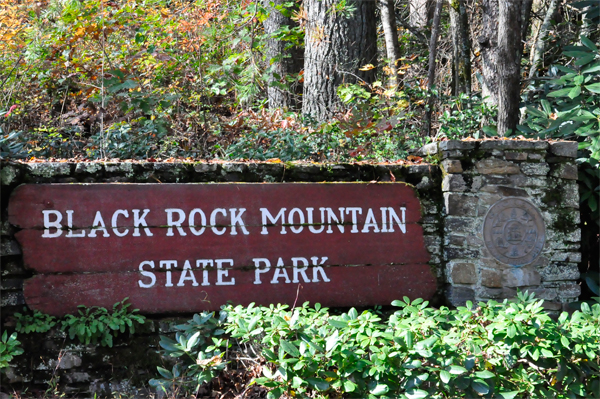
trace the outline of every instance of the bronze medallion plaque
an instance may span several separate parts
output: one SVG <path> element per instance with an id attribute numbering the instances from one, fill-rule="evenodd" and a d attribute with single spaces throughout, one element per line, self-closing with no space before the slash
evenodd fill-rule
<path id="1" fill-rule="evenodd" d="M 505 198 L 495 203 L 489 210 L 484 220 L 483 233 L 486 247 L 496 259 L 503 263 L 513 266 L 521 266 L 531 263 L 542 251 L 545 241 L 545 226 L 540 213 L 536 207 L 528 201 L 518 198 Z"/>

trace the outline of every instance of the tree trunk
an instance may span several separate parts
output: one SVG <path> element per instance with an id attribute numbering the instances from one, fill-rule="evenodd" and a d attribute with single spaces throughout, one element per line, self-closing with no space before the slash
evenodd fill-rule
<path id="1" fill-rule="evenodd" d="M 554 15 L 556 12 L 559 4 L 558 0 L 551 0 L 542 23 L 538 32 L 536 40 L 532 50 L 531 63 L 528 77 L 531 79 L 536 75 L 542 62 L 546 48 L 548 32 Z"/>
<path id="2" fill-rule="evenodd" d="M 432 17 L 431 13 L 432 9 L 431 4 L 431 0 L 409 0 L 409 21 L 411 26 L 418 28 L 425 28 Z"/>
<path id="3" fill-rule="evenodd" d="M 443 0 L 436 0 L 435 8 L 432 26 L 432 29 L 429 47 L 429 64 L 427 90 L 429 91 L 433 88 L 435 81 L 437 46 L 440 28 L 441 12 L 442 10 Z M 429 92 L 428 108 L 426 115 L 426 122 L 427 134 L 431 136 L 431 121 L 434 103 L 434 96 Z"/>
<path id="4" fill-rule="evenodd" d="M 349 0 L 345 10 L 337 10 L 338 0 L 305 0 L 307 19 L 305 38 L 305 61 L 303 107 L 303 113 L 312 115 L 317 121 L 324 121 L 342 109 L 336 90 L 338 86 L 344 83 L 355 83 L 360 80 L 369 83 L 374 82 L 376 68 L 360 72 L 359 67 L 369 64 L 377 65 L 377 56 L 375 2 Z M 349 8 L 356 8 L 352 13 Z"/>
<path id="5" fill-rule="evenodd" d="M 398 73 L 397 62 L 400 57 L 400 52 L 399 48 L 395 14 L 394 4 L 393 0 L 379 0 L 379 4 L 382 24 L 384 32 L 385 41 L 387 56 L 389 60 L 390 75 L 389 84 L 390 87 L 395 87 L 397 84 Z"/>
<path id="6" fill-rule="evenodd" d="M 451 22 L 451 32 L 453 47 L 453 80 L 452 91 L 455 96 L 461 93 L 471 94 L 471 62 L 470 58 L 471 48 L 468 26 L 468 17 L 465 2 L 465 0 L 450 0 L 450 5 L 449 10 Z"/>
<path id="7" fill-rule="evenodd" d="M 520 87 L 521 29 L 521 0 L 502 0 L 499 2 L 498 35 L 498 51 L 499 58 L 498 69 L 499 77 L 498 104 L 498 134 L 502 136 L 506 135 L 510 130 L 515 131 L 519 116 Z"/>
<path id="8" fill-rule="evenodd" d="M 522 0 L 521 7 L 521 29 L 520 27 L 521 36 L 520 41 L 521 39 L 519 55 L 521 59 L 524 51 L 525 44 L 527 41 L 530 25 L 530 18 L 533 4 L 533 0 Z"/>
<path id="9" fill-rule="evenodd" d="M 486 102 L 492 105 L 498 105 L 498 71 L 497 67 L 498 63 L 498 0 L 482 0 L 481 6 L 482 8 L 482 33 L 478 38 L 482 63 L 481 68 L 483 81 L 482 84 L 482 96 Z"/>
<path id="10" fill-rule="evenodd" d="M 268 18 L 264 20 L 263 24 L 265 33 L 268 37 L 266 45 L 266 58 L 268 65 L 269 72 L 267 80 L 268 86 L 267 90 L 269 103 L 269 108 L 273 109 L 282 108 L 296 108 L 299 104 L 299 96 L 301 92 L 296 86 L 291 88 L 286 84 L 285 77 L 289 75 L 299 73 L 302 68 L 302 50 L 295 46 L 291 46 L 289 42 L 283 41 L 273 37 L 276 32 L 285 26 L 294 26 L 295 22 L 290 18 L 285 16 L 278 10 L 274 7 L 285 5 L 285 0 L 263 0 L 263 5 L 269 12 Z"/>

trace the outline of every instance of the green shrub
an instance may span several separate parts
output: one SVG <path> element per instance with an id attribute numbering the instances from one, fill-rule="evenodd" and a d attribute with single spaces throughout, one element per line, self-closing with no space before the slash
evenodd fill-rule
<path id="1" fill-rule="evenodd" d="M 17 333 L 12 333 L 9 337 L 7 331 L 4 331 L 1 338 L 0 343 L 0 371 L 4 371 L 9 365 L 9 363 L 14 357 L 19 355 L 23 353 L 24 351 L 20 345 L 21 343 L 17 339 Z"/>
<path id="2" fill-rule="evenodd" d="M 182 333 L 167 351 L 195 359 L 206 358 L 206 354 L 220 357 L 219 364 L 241 358 L 252 358 L 263 363 L 262 376 L 252 381 L 270 389 L 268 398 L 277 398 L 285 394 L 295 397 L 346 397 L 443 398 L 466 397 L 513 398 L 517 397 L 544 398 L 552 397 L 563 398 L 592 397 L 600 390 L 599 370 L 600 352 L 600 303 L 590 307 L 586 304 L 571 315 L 564 313 L 555 322 L 543 310 L 543 301 L 536 301 L 532 295 L 520 294 L 515 301 L 480 303 L 477 308 L 470 303 L 455 310 L 430 308 L 423 300 L 393 301 L 398 310 L 385 319 L 381 312 L 367 310 L 360 313 L 355 309 L 336 317 L 318 304 L 312 308 L 306 303 L 301 307 L 290 310 L 284 305 L 265 307 L 224 307 L 219 320 L 203 331 L 204 345 Z M 196 390 L 210 375 L 197 379 L 198 372 L 182 373 L 186 363 L 178 363 L 172 371 L 161 372 L 165 378 L 153 381 L 154 386 L 163 383 L 173 389 L 176 376 L 180 385 L 191 381 Z M 226 331 L 228 340 L 209 336 L 211 330 Z M 211 323 L 209 315 L 203 314 L 203 324 Z"/>

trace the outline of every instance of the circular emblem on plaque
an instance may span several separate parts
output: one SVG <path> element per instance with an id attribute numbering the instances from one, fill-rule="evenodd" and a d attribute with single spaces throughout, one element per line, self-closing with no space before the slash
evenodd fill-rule
<path id="1" fill-rule="evenodd" d="M 484 219 L 483 234 L 486 247 L 496 259 L 503 263 L 513 266 L 521 266 L 531 263 L 542 251 L 545 241 L 545 226 L 539 210 L 530 202 L 519 198 L 505 198 L 495 203 L 489 210 Z"/>

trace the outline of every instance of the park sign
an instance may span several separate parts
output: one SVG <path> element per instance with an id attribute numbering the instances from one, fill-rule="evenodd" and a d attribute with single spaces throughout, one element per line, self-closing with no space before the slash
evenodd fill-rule
<path id="1" fill-rule="evenodd" d="M 228 302 L 245 305 L 254 302 L 258 304 L 318 302 L 326 306 L 357 306 L 386 305 L 401 297 L 431 297 L 436 290 L 436 280 L 428 265 L 429 255 L 424 246 L 420 204 L 413 187 L 402 183 L 278 183 L 190 184 L 28 184 L 18 187 L 12 194 L 9 205 L 9 222 L 21 229 L 16 236 L 22 247 L 25 266 L 34 271 L 34 276 L 25 282 L 24 293 L 27 304 L 32 308 L 54 315 L 76 312 L 78 305 L 108 307 L 128 296 L 133 306 L 145 313 L 182 313 L 216 309 Z"/>

